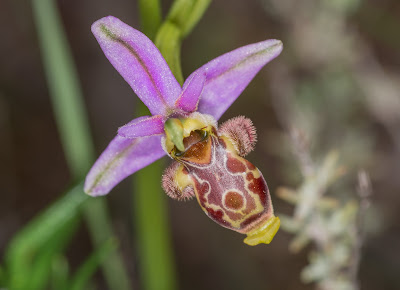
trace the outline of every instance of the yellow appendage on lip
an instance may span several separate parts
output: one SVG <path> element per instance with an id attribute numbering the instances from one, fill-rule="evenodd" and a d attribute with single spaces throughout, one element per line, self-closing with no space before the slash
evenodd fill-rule
<path id="1" fill-rule="evenodd" d="M 244 243 L 253 246 L 257 245 L 261 243 L 269 244 L 272 240 L 277 232 L 280 226 L 280 221 L 279 217 L 272 216 L 272 217 L 267 220 L 264 224 L 257 228 L 247 233 L 247 238 L 244 239 Z"/>

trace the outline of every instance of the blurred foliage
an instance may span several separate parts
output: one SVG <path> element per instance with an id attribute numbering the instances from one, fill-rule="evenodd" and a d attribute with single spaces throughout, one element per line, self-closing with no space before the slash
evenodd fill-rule
<path id="1" fill-rule="evenodd" d="M 90 280 L 100 264 L 107 259 L 110 253 L 117 248 L 117 240 L 110 239 L 99 246 L 95 250 L 87 259 L 85 262 L 80 265 L 73 277 L 66 283 L 56 283 L 60 286 L 53 289 L 69 289 L 73 290 L 86 289 L 89 287 L 87 285 Z M 62 275 L 58 275 L 62 277 L 61 281 L 68 280 Z"/>
<path id="2" fill-rule="evenodd" d="M 359 260 L 361 243 L 360 231 L 364 230 L 358 218 L 364 218 L 364 212 L 360 211 L 356 197 L 341 201 L 335 198 L 326 196 L 330 188 L 344 173 L 344 169 L 337 165 L 338 159 L 337 152 L 330 152 L 321 165 L 312 165 L 312 171 L 305 178 L 303 182 L 297 190 L 293 190 L 283 187 L 277 190 L 276 195 L 295 206 L 293 217 L 281 215 L 283 229 L 295 235 L 288 248 L 296 254 L 311 242 L 316 246 L 309 254 L 309 264 L 302 271 L 301 278 L 305 283 L 316 282 L 319 289 L 336 289 L 349 290 L 358 288 L 358 283 L 356 278 Z M 364 200 L 369 197 L 370 190 L 369 185 L 364 191 L 369 193 L 363 196 Z"/>
<path id="3" fill-rule="evenodd" d="M 68 278 L 68 263 L 63 254 L 67 245 L 70 241 L 75 233 L 78 225 L 78 214 L 83 204 L 87 197 L 82 190 L 83 184 L 80 183 L 69 191 L 60 199 L 43 212 L 22 229 L 11 241 L 7 250 L 5 260 L 6 272 L 2 273 L 1 285 L 9 289 L 44 289 L 52 285 L 51 289 L 87 289 L 86 284 L 93 273 L 105 258 L 110 254 L 111 250 L 116 250 L 115 242 L 108 242 L 98 248 L 82 265 L 71 279 Z"/>
<path id="4" fill-rule="evenodd" d="M 12 239 L 6 252 L 5 263 L 6 271 L 3 277 L 3 285 L 10 289 L 42 289 L 47 287 L 51 276 L 53 275 L 53 265 L 59 260 L 67 245 L 73 236 L 78 226 L 78 214 L 83 203 L 88 198 L 83 193 L 82 188 L 83 184 L 80 183 L 67 192 L 61 199 L 56 202 L 34 219 L 27 225 Z M 80 279 L 84 278 L 81 274 Z"/>
<path id="5" fill-rule="evenodd" d="M 313 245 L 309 251 L 309 263 L 302 271 L 301 278 L 304 283 L 316 282 L 316 289 L 360 289 L 357 276 L 365 233 L 371 230 L 365 220 L 373 220 L 382 226 L 380 219 L 368 217 L 374 212 L 369 209 L 371 189 L 368 175 L 361 168 L 374 171 L 374 151 L 378 138 L 370 123 L 365 122 L 365 109 L 378 117 L 391 135 L 394 143 L 398 142 L 399 134 L 394 132 L 394 124 L 400 125 L 398 113 L 396 117 L 391 113 L 393 108 L 399 112 L 400 97 L 393 88 L 397 86 L 380 68 L 379 62 L 370 52 L 368 46 L 356 29 L 349 29 L 349 22 L 363 1 L 328 1 L 306 0 L 300 5 L 292 0 L 283 1 L 265 0 L 266 11 L 280 20 L 288 31 L 289 46 L 293 47 L 285 59 L 281 59 L 279 70 L 270 75 L 275 84 L 286 82 L 286 87 L 273 85 L 275 111 L 287 134 L 276 139 L 275 147 L 280 142 L 286 142 L 286 150 L 275 152 L 286 161 L 291 183 L 300 184 L 296 190 L 285 187 L 277 189 L 277 196 L 294 205 L 293 216 L 281 215 L 282 228 L 295 235 L 289 246 L 290 251 L 298 252 L 309 244 Z M 358 195 L 354 184 L 358 173 L 359 190 Z M 293 166 L 293 155 L 298 166 Z M 324 153 L 333 149 L 335 153 Z"/>

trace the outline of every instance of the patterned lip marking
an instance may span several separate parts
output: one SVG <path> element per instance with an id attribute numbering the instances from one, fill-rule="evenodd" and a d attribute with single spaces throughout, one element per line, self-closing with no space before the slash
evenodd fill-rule
<path id="1" fill-rule="evenodd" d="M 192 177 L 194 181 L 194 187 L 197 194 L 198 200 L 200 204 L 202 204 L 207 203 L 208 197 L 211 191 L 211 187 L 210 183 L 206 180 L 204 180 L 199 177 L 194 173 L 192 173 Z"/>
<path id="2" fill-rule="evenodd" d="M 256 168 L 252 163 L 245 159 L 246 165 L 249 170 L 255 170 Z"/>
<path id="3" fill-rule="evenodd" d="M 258 229 L 265 231 L 268 237 L 272 238 L 277 229 L 275 225 L 275 232 L 268 233 L 269 228 L 261 228 L 270 220 L 275 223 L 280 221 L 275 219 L 267 184 L 260 171 L 250 162 L 241 156 L 231 140 L 224 135 L 219 135 L 215 128 L 211 126 L 207 131 L 201 130 L 192 131 L 189 136 L 184 138 L 183 142 L 185 147 L 185 151 L 173 151 L 173 158 L 181 164 L 172 180 L 176 181 L 176 187 L 183 191 L 190 188 L 195 196 L 203 211 L 213 220 L 222 226 L 250 236 L 258 235 Z"/>
<path id="4" fill-rule="evenodd" d="M 193 149 L 199 143 L 203 143 L 207 148 L 205 157 L 209 160 L 207 164 L 197 162 L 185 154 L 179 157 L 186 170 L 183 173 L 190 176 L 197 199 L 204 212 L 212 219 L 225 227 L 241 232 L 245 230 L 243 227 L 249 228 L 249 224 L 254 224 L 254 217 L 261 217 L 266 212 L 271 210 L 265 202 L 267 201 L 268 189 L 266 184 L 258 169 L 249 162 L 229 149 L 224 140 L 218 136 L 210 134 L 208 138 L 190 145 Z M 242 223 L 249 219 L 249 223 Z"/>
<path id="5" fill-rule="evenodd" d="M 267 186 L 265 181 L 261 176 L 258 178 L 254 178 L 254 177 L 253 173 L 248 174 L 246 178 L 249 182 L 250 181 L 248 185 L 248 189 L 252 192 L 258 195 L 262 204 L 267 205 L 267 195 L 268 191 Z"/>
<path id="6" fill-rule="evenodd" d="M 239 210 L 243 208 L 244 204 L 244 199 L 240 193 L 234 191 L 230 191 L 226 193 L 223 198 L 224 200 L 224 204 L 227 208 L 235 210 Z"/>
<path id="7" fill-rule="evenodd" d="M 232 157 L 231 154 L 227 154 L 228 159 L 227 157 L 226 166 L 228 171 L 234 174 L 237 173 L 241 173 L 246 172 L 246 167 L 244 163 L 237 159 Z"/>

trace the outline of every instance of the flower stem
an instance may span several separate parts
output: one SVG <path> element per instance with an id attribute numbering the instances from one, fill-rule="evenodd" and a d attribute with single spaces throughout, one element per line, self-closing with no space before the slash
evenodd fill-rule
<path id="1" fill-rule="evenodd" d="M 75 180 L 82 179 L 93 161 L 94 151 L 90 136 L 89 128 L 79 83 L 69 47 L 60 19 L 57 8 L 53 0 L 32 0 L 34 22 L 37 30 L 41 52 L 53 107 L 58 128 L 67 162 L 72 176 Z M 83 208 L 83 213 L 89 228 L 89 232 L 96 247 L 114 236 L 112 230 L 106 205 L 103 199 L 88 199 Z M 102 265 L 104 276 L 110 289 L 130 289 L 129 282 L 121 257 L 117 251 L 113 251 Z"/>
<path id="2" fill-rule="evenodd" d="M 166 197 L 160 186 L 161 173 L 165 163 L 160 160 L 141 170 L 135 175 L 133 200 L 134 206 L 134 220 L 136 227 L 137 239 L 139 250 L 139 258 L 141 277 L 143 289 L 150 290 L 170 290 L 177 289 L 177 283 L 174 259 L 169 228 L 168 209 L 166 202 Z"/>
<path id="3" fill-rule="evenodd" d="M 181 30 L 173 23 L 169 21 L 165 21 L 160 28 L 155 39 L 155 43 L 158 48 L 167 62 L 171 70 L 178 82 L 182 85 L 184 80 L 180 61 L 180 55 L 182 39 Z"/>
<path id="4" fill-rule="evenodd" d="M 175 0 L 172 5 L 166 19 L 160 27 L 155 38 L 155 43 L 166 60 L 178 82 L 182 85 L 184 80 L 180 61 L 180 50 L 183 40 L 193 29 L 199 21 L 210 4 L 211 0 Z"/>
<path id="5" fill-rule="evenodd" d="M 133 197 L 135 212 L 134 221 L 138 238 L 140 257 L 140 268 L 142 272 L 142 278 L 143 288 L 147 290 L 172 289 L 177 289 L 176 273 L 170 236 L 169 231 L 168 214 L 165 194 L 161 189 L 160 181 L 164 162 L 158 161 L 136 173 L 134 184 L 134 197 Z M 161 26 L 158 21 L 159 11 L 151 11 L 152 7 L 160 7 L 157 0 L 152 0 L 152 5 L 143 5 L 147 0 L 139 1 L 142 25 L 142 31 L 153 40 L 166 60 L 178 82 L 183 83 L 183 76 L 180 61 L 180 50 L 183 38 L 189 33 L 200 19 L 208 6 L 210 0 L 175 0 L 166 19 Z M 146 107 L 141 103 L 139 110 L 139 115 L 149 115 Z M 153 27 L 146 25 L 155 14 L 157 20 Z M 159 29 L 155 32 L 154 28 L 156 24 Z"/>
<path id="6" fill-rule="evenodd" d="M 173 23 L 181 30 L 182 39 L 189 35 L 189 34 L 200 20 L 204 14 L 212 0 L 175 0 L 169 12 L 166 21 L 163 23 Z"/>
<path id="7" fill-rule="evenodd" d="M 168 209 L 165 195 L 161 189 L 160 182 L 164 162 L 160 160 L 141 170 L 135 175 L 134 182 L 134 193 L 133 197 L 134 217 L 134 222 L 136 229 L 141 274 L 141 278 L 143 289 L 150 290 L 156 290 L 161 289 L 170 290 L 177 289 L 177 281 L 171 239 L 169 232 Z M 161 23 L 161 15 L 160 4 L 158 0 L 142 0 L 138 2 L 142 27 L 142 31 L 152 40 L 157 33 Z M 145 115 L 149 113 L 147 108 L 143 104 L 139 104 L 138 115 Z"/>
<path id="8" fill-rule="evenodd" d="M 139 0 L 138 5 L 139 3 L 140 22 L 142 30 L 150 39 L 154 39 L 155 36 L 158 30 L 162 20 L 161 13 L 161 6 L 159 0 Z"/>

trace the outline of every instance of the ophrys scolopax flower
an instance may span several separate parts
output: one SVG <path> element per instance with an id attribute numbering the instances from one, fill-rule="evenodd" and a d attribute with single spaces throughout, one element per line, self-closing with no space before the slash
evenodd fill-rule
<path id="1" fill-rule="evenodd" d="M 162 184 L 168 195 L 177 199 L 183 199 L 195 196 L 205 213 L 220 225 L 248 235 L 245 242 L 249 244 L 269 243 L 279 227 L 279 220 L 274 214 L 267 185 L 260 171 L 243 157 L 253 149 L 255 141 L 255 130 L 250 120 L 243 117 L 231 119 L 218 128 L 217 121 L 235 100 L 262 67 L 282 51 L 282 43 L 278 40 L 269 40 L 245 46 L 225 54 L 211 61 L 192 73 L 181 87 L 174 77 L 163 57 L 154 44 L 143 34 L 110 15 L 93 23 L 92 30 L 107 58 L 128 83 L 137 95 L 149 109 L 152 116 L 139 117 L 119 129 L 118 133 L 98 159 L 87 176 L 84 191 L 93 196 L 106 194 L 123 179 L 167 154 L 176 161 L 165 171 Z"/>

